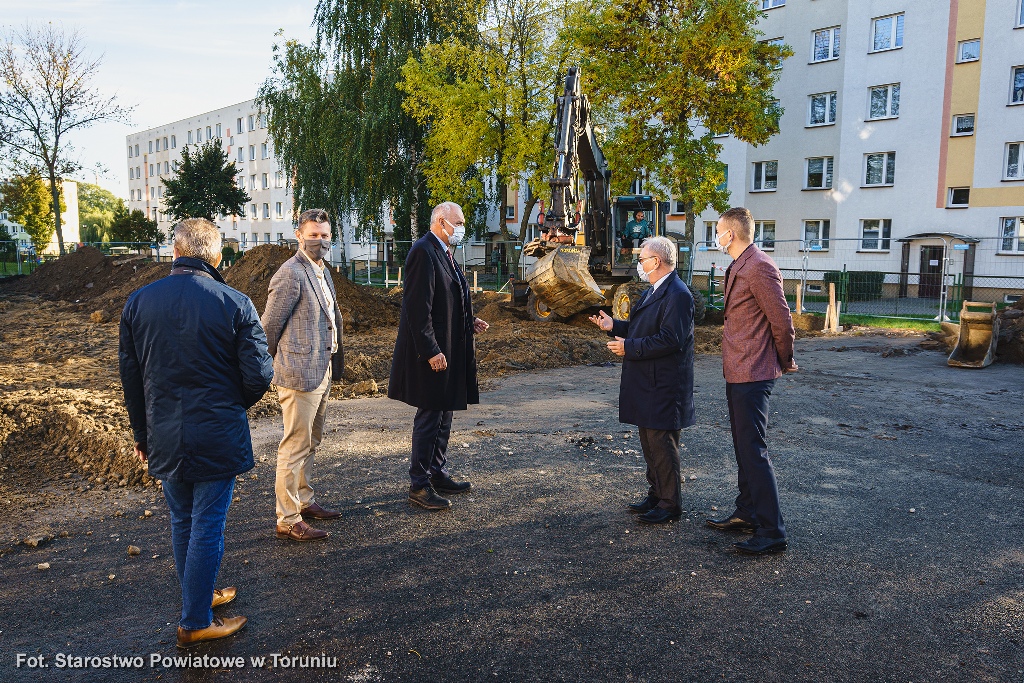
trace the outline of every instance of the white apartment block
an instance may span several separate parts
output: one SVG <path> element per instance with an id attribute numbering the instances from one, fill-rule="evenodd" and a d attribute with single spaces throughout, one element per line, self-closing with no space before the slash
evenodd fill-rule
<path id="1" fill-rule="evenodd" d="M 161 181 L 176 172 L 185 145 L 196 146 L 212 139 L 219 139 L 229 158 L 239 170 L 238 183 L 245 188 L 251 199 L 246 205 L 244 215 L 218 217 L 217 222 L 224 238 L 237 240 L 240 249 L 293 238 L 292 194 L 285 177 L 274 156 L 267 129 L 252 100 L 127 135 L 127 161 L 129 172 L 129 209 L 141 209 L 147 216 L 156 221 L 163 232 L 169 234 L 173 225 L 162 201 L 165 189 Z"/>
<path id="2" fill-rule="evenodd" d="M 1024 11 L 1021 0 L 756 0 L 766 14 L 759 26 L 766 39 L 788 43 L 796 53 L 784 62 L 774 94 L 784 110 L 780 134 L 758 148 L 729 137 L 721 137 L 732 206 L 746 206 L 754 215 L 762 248 L 773 253 L 781 268 L 799 268 L 802 262 L 817 270 L 868 270 L 919 275 L 921 283 L 943 268 L 952 275 L 973 273 L 1024 278 Z M 713 241 L 717 214 L 711 209 L 698 216 L 695 240 Z M 706 269 L 713 260 L 724 266 L 729 260 L 706 245 L 695 253 L 696 269 Z"/>

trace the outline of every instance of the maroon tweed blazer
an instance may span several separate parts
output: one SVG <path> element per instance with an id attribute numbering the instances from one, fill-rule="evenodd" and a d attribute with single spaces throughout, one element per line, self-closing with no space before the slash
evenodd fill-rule
<path id="1" fill-rule="evenodd" d="M 782 368 L 792 366 L 795 333 L 791 315 L 784 293 L 781 273 L 773 261 L 755 245 L 751 244 L 726 270 L 722 357 L 724 377 L 728 383 L 742 383 L 774 379 L 782 376 Z"/>

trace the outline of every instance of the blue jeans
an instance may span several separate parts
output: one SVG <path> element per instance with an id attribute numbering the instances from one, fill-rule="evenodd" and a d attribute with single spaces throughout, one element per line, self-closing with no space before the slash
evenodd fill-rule
<path id="1" fill-rule="evenodd" d="M 224 551 L 224 533 L 227 512 L 232 499 L 235 478 L 195 483 L 163 481 L 163 490 L 171 518 L 173 552 L 179 581 L 182 591 L 182 614 L 179 624 L 181 628 L 189 630 L 203 629 L 211 625 L 213 617 L 211 606 L 215 584 Z"/>

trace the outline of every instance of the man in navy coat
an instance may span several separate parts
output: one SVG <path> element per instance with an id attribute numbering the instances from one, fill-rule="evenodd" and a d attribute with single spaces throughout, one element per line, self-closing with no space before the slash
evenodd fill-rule
<path id="1" fill-rule="evenodd" d="M 474 317 L 468 283 L 452 254 L 452 249 L 462 241 L 465 233 L 465 219 L 462 209 L 454 202 L 444 202 L 433 209 L 429 232 L 416 241 L 406 257 L 402 307 L 388 390 L 388 397 L 417 407 L 412 436 L 409 501 L 430 511 L 450 508 L 450 501 L 438 494 L 456 494 L 470 489 L 470 482 L 455 482 L 449 475 L 446 456 L 454 410 L 466 410 L 468 404 L 479 403 L 474 336 L 487 330 L 489 324 Z"/>
<path id="2" fill-rule="evenodd" d="M 650 524 L 665 524 L 681 517 L 680 463 L 679 454 L 681 429 L 694 424 L 693 387 L 694 342 L 693 323 L 694 304 L 689 290 L 676 274 L 676 256 L 674 244 L 665 237 L 652 237 L 643 242 L 637 268 L 641 280 L 652 283 L 632 309 L 629 321 L 615 320 L 603 311 L 589 319 L 615 338 L 608 343 L 608 348 L 623 359 L 619 401 L 619 422 L 638 425 L 641 444 L 647 467 L 648 493 L 645 498 L 628 506 L 632 512 L 640 513 L 639 521 Z"/>
<path id="3" fill-rule="evenodd" d="M 214 589 L 224 549 L 224 527 L 236 476 L 255 467 L 246 410 L 260 400 L 271 384 L 273 370 L 266 337 L 255 308 L 248 297 L 225 284 L 216 267 L 221 261 L 221 235 L 216 225 L 200 217 L 176 224 L 171 275 L 141 288 L 129 297 L 120 319 L 119 370 L 138 458 L 148 464 L 149 475 L 161 481 L 171 520 L 173 553 L 182 595 L 182 610 L 176 637 L 179 648 L 233 634 L 245 625 L 245 617 L 215 618 L 211 609 L 234 599 L 236 588 Z"/>

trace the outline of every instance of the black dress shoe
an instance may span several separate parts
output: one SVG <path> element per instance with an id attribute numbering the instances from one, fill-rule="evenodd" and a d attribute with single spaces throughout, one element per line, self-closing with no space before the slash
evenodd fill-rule
<path id="1" fill-rule="evenodd" d="M 651 496 L 647 496 L 643 500 L 627 505 L 630 512 L 643 514 L 648 512 L 657 507 L 659 499 Z"/>
<path id="2" fill-rule="evenodd" d="M 430 482 L 432 487 L 436 492 L 446 494 L 458 494 L 470 490 L 472 484 L 466 481 L 462 482 L 457 482 L 453 480 L 446 474 L 440 472 L 430 477 Z"/>
<path id="3" fill-rule="evenodd" d="M 770 538 L 762 536 L 754 536 L 745 541 L 734 543 L 734 547 L 741 552 L 749 554 L 758 555 L 773 553 L 785 551 L 788 546 L 788 542 L 786 538 Z"/>
<path id="4" fill-rule="evenodd" d="M 448 499 L 438 496 L 430 485 L 417 489 L 411 487 L 409 493 L 409 501 L 414 504 L 428 510 L 442 510 L 450 508 L 451 504 Z"/>
<path id="5" fill-rule="evenodd" d="M 639 522 L 647 524 L 664 524 L 678 520 L 681 516 L 681 511 L 677 510 L 673 511 L 665 508 L 655 507 L 646 513 L 638 517 Z"/>
<path id="6" fill-rule="evenodd" d="M 753 523 L 735 516 L 716 519 L 707 519 L 705 523 L 709 527 L 720 531 L 741 532 L 751 533 L 757 530 L 757 526 Z"/>

